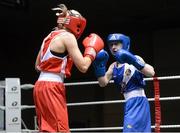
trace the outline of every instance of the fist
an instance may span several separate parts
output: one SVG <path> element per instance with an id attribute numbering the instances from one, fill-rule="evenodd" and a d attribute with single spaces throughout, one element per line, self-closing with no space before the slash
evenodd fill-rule
<path id="1" fill-rule="evenodd" d="M 94 61 L 93 60 L 93 65 L 96 77 L 100 77 L 105 75 L 106 69 L 106 65 L 108 61 L 109 57 L 108 53 L 104 50 L 101 50 L 97 55 Z"/>
<path id="2" fill-rule="evenodd" d="M 94 48 L 97 54 L 101 49 L 105 48 L 104 47 L 104 43 L 100 36 L 94 33 L 91 33 L 90 35 L 83 40 L 83 44 L 85 48 L 90 47 Z"/>
<path id="3" fill-rule="evenodd" d="M 84 56 L 90 56 L 91 59 L 94 60 L 96 55 L 100 50 L 104 48 L 104 42 L 101 38 L 101 37 L 94 33 L 91 33 L 90 35 L 83 40 L 83 46 L 85 47 L 85 51 Z"/>
<path id="4" fill-rule="evenodd" d="M 109 58 L 109 54 L 107 52 L 107 50 L 106 52 L 103 48 L 100 52 L 99 51 L 94 61 L 95 62 L 102 62 L 106 64 Z"/>
<path id="5" fill-rule="evenodd" d="M 131 53 L 130 52 L 123 49 L 120 49 L 120 50 L 116 52 L 115 57 L 116 60 L 120 63 L 126 63 L 134 65 L 138 70 L 140 70 L 144 68 L 145 67 L 145 63 L 139 59 L 137 58 L 136 57 L 136 56 Z"/>

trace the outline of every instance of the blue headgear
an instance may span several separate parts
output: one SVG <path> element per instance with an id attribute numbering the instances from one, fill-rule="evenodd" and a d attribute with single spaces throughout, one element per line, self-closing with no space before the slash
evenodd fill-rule
<path id="1" fill-rule="evenodd" d="M 122 43 L 123 47 L 122 45 L 122 49 L 129 51 L 130 45 L 130 38 L 127 36 L 119 33 L 115 33 L 113 34 L 109 34 L 107 38 L 107 42 L 108 44 L 114 42 L 118 42 Z"/>

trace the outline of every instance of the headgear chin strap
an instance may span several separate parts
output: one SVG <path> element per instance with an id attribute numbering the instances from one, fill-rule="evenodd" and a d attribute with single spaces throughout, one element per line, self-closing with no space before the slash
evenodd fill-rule
<path id="1" fill-rule="evenodd" d="M 122 49 L 129 51 L 130 47 L 130 38 L 127 36 L 123 34 L 117 33 L 113 33 L 115 34 L 109 34 L 107 38 L 107 41 L 108 45 L 113 42 L 118 42 L 122 43 Z"/>
<path id="2" fill-rule="evenodd" d="M 56 8 L 51 9 L 58 12 L 55 14 L 58 16 L 57 23 L 60 24 L 71 31 L 76 37 L 78 39 L 80 37 L 84 30 L 86 26 L 86 20 L 78 11 L 74 10 L 68 10 L 66 6 L 63 4 L 61 4 Z"/>

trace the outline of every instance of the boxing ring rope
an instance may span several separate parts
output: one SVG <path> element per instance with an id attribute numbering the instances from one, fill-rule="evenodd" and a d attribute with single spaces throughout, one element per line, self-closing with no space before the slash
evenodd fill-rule
<path id="1" fill-rule="evenodd" d="M 78 106 L 93 105 L 108 104 L 112 104 L 123 103 L 126 101 L 124 100 L 109 100 L 105 101 L 101 101 L 91 102 L 86 102 L 72 103 L 67 103 L 67 106 Z M 160 101 L 168 101 L 166 100 L 170 101 L 175 100 L 180 100 L 180 96 L 175 96 L 177 97 L 166 97 L 160 98 Z M 28 109 L 32 109 L 36 107 L 33 105 L 21 105 L 21 109 L 23 110 Z M 0 110 L 5 110 L 5 107 L 4 106 L 0 106 Z M 148 98 L 148 101 L 154 101 L 154 98 Z"/>
<path id="2" fill-rule="evenodd" d="M 126 101 L 124 100 L 111 100 L 107 101 L 101 101 L 87 102 L 71 103 L 67 103 L 67 106 L 76 106 L 91 105 L 108 104 L 123 103 Z M 96 127 L 94 128 L 74 128 L 70 130 L 73 131 L 96 131 L 105 130 L 103 131 L 112 130 L 120 130 L 124 128 L 122 127 Z M 98 81 L 90 81 L 88 82 L 81 82 L 69 83 L 65 83 L 66 86 L 85 85 L 99 84 L 98 83 Z M 160 97 L 159 100 L 161 101 L 165 101 L 180 100 L 180 96 L 175 96 L 173 97 Z M 158 80 L 167 80 L 176 79 L 180 79 L 180 75 L 176 75 L 178 76 L 173 76 L 157 77 Z M 20 89 L 28 90 L 33 88 L 35 86 L 31 84 L 22 84 L 24 85 L 20 85 Z M 21 105 L 20 108 L 20 110 L 31 109 L 36 107 L 33 105 Z M 160 128 L 180 128 L 180 125 L 160 125 Z M 24 126 L 26 129 L 21 129 L 21 131 L 36 131 L 38 130 L 33 130 L 27 129 L 27 128 L 28 127 Z M 147 81 L 151 81 L 154 79 L 152 78 L 146 78 L 143 80 Z M 0 106 L 0 110 L 6 110 L 6 106 Z M 6 88 L 7 85 L 0 85 L 0 89 L 2 89 Z M 148 101 L 153 101 L 156 99 L 154 98 L 148 98 Z M 155 125 L 152 125 L 151 128 L 155 128 Z M 110 81 L 110 83 L 113 83 L 113 81 Z M 7 94 L 7 91 L 6 92 Z"/>
<path id="3" fill-rule="evenodd" d="M 79 82 L 69 83 L 65 83 L 65 86 L 70 86 L 85 85 L 89 85 L 98 84 L 98 81 L 90 81 L 86 82 Z M 180 75 L 176 75 L 178 76 L 169 76 L 157 77 L 158 80 L 169 80 L 176 79 L 180 79 Z M 31 89 L 35 86 L 31 84 L 24 84 L 20 86 L 22 87 L 21 88 L 25 90 Z M 147 81 L 151 81 L 154 79 L 152 78 L 146 78 L 143 80 Z M 109 83 L 114 83 L 112 79 Z"/>
<path id="4" fill-rule="evenodd" d="M 124 128 L 122 127 L 98 127 L 96 128 L 75 128 L 70 130 L 73 131 L 101 131 L 104 130 L 102 131 L 116 130 L 121 130 Z M 162 125 L 159 127 L 164 128 L 180 128 L 180 125 Z M 38 131 L 36 130 L 31 130 L 23 129 L 22 131 L 30 132 L 31 131 Z M 155 128 L 155 126 L 151 126 L 151 128 Z"/>
<path id="5" fill-rule="evenodd" d="M 126 101 L 124 100 L 107 100 L 105 101 L 88 102 L 84 102 L 72 103 L 67 103 L 67 106 L 78 106 L 93 105 L 108 104 L 112 104 L 123 103 Z M 166 100 L 170 101 L 175 100 L 180 100 L 180 96 L 175 96 L 177 97 L 166 97 L 160 98 L 160 101 L 168 101 Z M 36 107 L 33 105 L 22 105 L 21 108 L 22 110 L 27 109 L 31 109 Z M 148 101 L 154 101 L 154 98 L 148 98 Z M 5 107 L 0 107 L 1 110 L 5 110 Z"/>

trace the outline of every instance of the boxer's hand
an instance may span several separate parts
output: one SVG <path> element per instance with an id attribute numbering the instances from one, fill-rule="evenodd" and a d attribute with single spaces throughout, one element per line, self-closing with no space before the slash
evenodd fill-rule
<path id="1" fill-rule="evenodd" d="M 134 56 L 136 55 L 134 55 L 128 51 L 124 50 L 125 49 L 121 49 L 119 50 L 115 53 L 115 58 L 118 62 L 122 64 L 125 63 L 132 64 L 133 65 L 139 70 L 143 69 L 145 65 L 146 64 L 139 59 Z"/>
<path id="2" fill-rule="evenodd" d="M 95 73 L 95 74 L 97 78 L 100 77 L 104 76 L 106 72 L 106 65 L 109 58 L 109 56 L 107 52 L 103 49 L 97 54 L 97 55 L 94 61 L 93 60 L 93 65 Z"/>
<path id="3" fill-rule="evenodd" d="M 100 50 L 104 48 L 104 43 L 100 36 L 96 35 L 98 34 L 92 33 L 90 35 L 83 40 L 83 44 L 85 48 L 84 56 L 89 56 L 93 62 L 94 58 L 95 60 L 96 55 Z"/>

